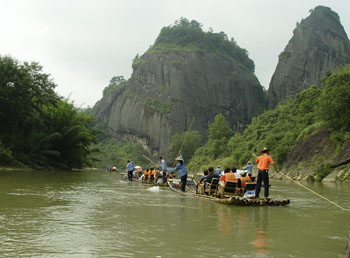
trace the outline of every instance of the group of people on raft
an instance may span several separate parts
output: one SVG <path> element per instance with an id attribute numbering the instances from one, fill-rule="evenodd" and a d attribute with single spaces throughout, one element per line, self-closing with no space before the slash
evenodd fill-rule
<path id="1" fill-rule="evenodd" d="M 205 189 L 206 183 L 211 183 L 213 178 L 219 179 L 218 190 L 221 191 L 225 188 L 226 182 L 229 181 L 237 182 L 237 193 L 242 193 L 243 190 L 247 182 L 253 182 L 255 178 L 252 175 L 252 170 L 253 164 L 249 161 L 247 166 L 242 169 L 246 169 L 249 168 L 249 170 L 239 170 L 235 167 L 230 168 L 228 167 L 223 171 L 221 171 L 219 166 L 215 171 L 213 167 L 209 167 L 208 169 L 203 171 L 203 175 L 200 179 L 197 185 L 197 193 L 204 193 Z"/>
<path id="2" fill-rule="evenodd" d="M 176 163 L 175 168 L 168 168 L 165 160 L 161 156 L 160 159 L 159 169 L 154 168 L 148 168 L 143 172 L 140 167 L 134 172 L 135 166 L 131 161 L 128 161 L 127 166 L 128 176 L 128 180 L 131 181 L 133 180 L 133 177 L 138 180 L 148 183 L 149 182 L 153 182 L 157 183 L 160 178 L 162 179 L 161 183 L 165 184 L 169 178 L 175 178 L 175 172 L 177 172 L 179 177 L 181 181 L 181 191 L 185 192 L 186 185 L 187 179 L 187 174 L 188 174 L 182 154 L 180 153 L 178 157 L 175 159 Z"/>
<path id="3" fill-rule="evenodd" d="M 131 182 L 133 176 L 143 182 L 149 182 L 154 178 L 154 182 L 158 182 L 158 178 L 162 178 L 162 183 L 166 183 L 168 178 L 174 178 L 175 176 L 174 172 L 178 172 L 178 176 L 181 181 L 181 191 L 185 192 L 188 172 L 187 171 L 184 160 L 180 153 L 176 160 L 176 164 L 174 168 L 168 168 L 164 159 L 160 156 L 160 161 L 159 170 L 154 169 L 156 168 L 147 169 L 143 172 L 141 168 L 138 168 L 134 174 L 134 164 L 128 160 L 127 168 L 128 172 L 128 178 Z M 254 164 L 249 160 L 247 164 L 242 170 L 238 171 L 236 167 L 226 168 L 223 172 L 218 166 L 216 170 L 212 167 L 209 167 L 208 170 L 204 170 L 203 174 L 198 184 L 198 189 L 202 189 L 205 185 L 206 182 L 211 183 L 213 178 L 217 178 L 220 179 L 219 184 L 219 188 L 224 188 L 227 181 L 236 181 L 238 184 L 237 192 L 241 192 L 246 183 L 254 181 L 254 177 L 252 175 L 252 169 Z M 269 170 L 269 165 L 273 166 L 276 172 L 279 172 L 272 158 L 269 154 L 269 150 L 267 147 L 260 151 L 261 155 L 257 157 L 255 162 L 257 165 L 258 172 L 255 191 L 255 197 L 258 198 L 260 193 L 262 182 L 264 182 L 264 196 L 266 199 L 269 195 L 269 178 L 268 174 Z"/>

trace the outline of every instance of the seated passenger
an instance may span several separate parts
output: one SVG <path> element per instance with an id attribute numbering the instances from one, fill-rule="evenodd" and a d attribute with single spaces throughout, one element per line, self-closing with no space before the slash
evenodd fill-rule
<path id="1" fill-rule="evenodd" d="M 148 168 L 147 168 L 144 173 L 143 181 L 141 182 L 146 182 L 147 181 L 149 177 L 148 178 L 149 170 Z"/>
<path id="2" fill-rule="evenodd" d="M 142 175 L 142 168 L 140 168 L 142 167 L 138 168 L 136 172 L 137 178 L 141 177 Z"/>
<path id="3" fill-rule="evenodd" d="M 167 173 L 167 179 L 172 179 L 176 178 L 176 176 L 174 172 L 173 171 L 169 173 Z"/>
<path id="4" fill-rule="evenodd" d="M 238 187 L 238 191 L 241 192 L 244 188 L 245 184 L 248 182 L 252 182 L 252 180 L 250 176 L 248 176 L 246 172 L 245 172 L 241 174 L 241 179 L 240 177 L 241 185 L 239 189 Z"/>
<path id="5" fill-rule="evenodd" d="M 202 183 L 206 177 L 207 177 L 209 173 L 208 170 L 205 169 L 203 172 L 203 176 L 201 176 L 199 182 Z"/>
<path id="6" fill-rule="evenodd" d="M 208 170 L 204 170 L 203 172 L 203 176 L 201 176 L 198 184 L 197 185 L 197 193 L 203 193 L 204 191 L 204 181 L 208 175 L 208 173 L 209 175 Z"/>
<path id="7" fill-rule="evenodd" d="M 237 169 L 233 167 L 232 169 L 229 168 L 226 168 L 224 172 L 226 173 L 222 176 L 221 176 L 220 180 L 221 180 L 225 183 L 227 181 L 235 181 L 239 180 L 235 177 L 234 171 L 233 173 L 232 170 L 233 169 Z"/>
<path id="8" fill-rule="evenodd" d="M 215 178 L 219 178 L 221 177 L 217 174 L 215 174 L 215 171 L 213 167 L 209 167 L 208 169 L 209 175 L 207 176 L 206 177 L 203 181 L 206 182 L 211 183 L 212 179 Z"/>
<path id="9" fill-rule="evenodd" d="M 148 182 L 150 182 L 153 178 L 154 180 L 154 168 L 150 168 L 149 172 L 148 173 Z"/>
<path id="10" fill-rule="evenodd" d="M 231 170 L 228 166 L 226 169 L 225 167 L 224 173 L 225 174 L 220 177 L 219 185 L 219 189 L 223 190 L 226 184 L 226 181 L 235 181 L 239 180 L 235 177 L 234 172 L 233 174 Z"/>
<path id="11" fill-rule="evenodd" d="M 158 182 L 158 178 L 162 176 L 159 170 L 155 170 L 154 174 L 155 182 L 156 184 Z"/>

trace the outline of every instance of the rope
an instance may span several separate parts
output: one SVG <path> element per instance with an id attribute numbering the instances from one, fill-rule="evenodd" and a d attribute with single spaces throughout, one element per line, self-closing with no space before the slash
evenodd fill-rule
<path id="1" fill-rule="evenodd" d="M 310 189 L 298 182 L 293 179 L 287 175 L 282 173 L 283 172 L 277 172 L 279 173 L 283 175 L 283 176 L 297 184 L 307 190 L 313 193 L 323 199 L 327 201 L 341 209 L 341 210 L 345 211 L 348 209 L 346 209 L 334 202 L 321 195 L 314 191 Z M 253 155 L 257 158 L 257 157 L 254 153 Z"/>

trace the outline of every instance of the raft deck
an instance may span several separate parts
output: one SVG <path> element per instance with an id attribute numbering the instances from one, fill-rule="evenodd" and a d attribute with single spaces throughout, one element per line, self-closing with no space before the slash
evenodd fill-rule
<path id="1" fill-rule="evenodd" d="M 245 198 L 240 196 L 236 196 L 234 195 L 229 197 L 219 198 L 211 196 L 205 195 L 196 194 L 194 195 L 200 198 L 203 198 L 212 200 L 216 202 L 225 204 L 241 206 L 284 206 L 289 204 L 291 200 L 287 199 L 281 200 L 276 200 L 268 198 Z"/>

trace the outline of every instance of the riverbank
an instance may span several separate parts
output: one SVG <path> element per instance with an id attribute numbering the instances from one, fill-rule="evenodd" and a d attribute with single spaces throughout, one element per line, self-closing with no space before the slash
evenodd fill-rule
<path id="1" fill-rule="evenodd" d="M 302 169 L 294 170 L 293 172 L 289 170 L 286 174 L 283 170 L 281 172 L 295 180 L 300 181 L 308 181 L 329 182 L 341 182 L 350 183 L 350 168 L 347 166 L 342 168 L 337 168 L 335 169 L 327 175 L 319 173 L 320 174 L 316 174 L 311 170 L 307 169 Z M 271 170 L 270 175 L 271 178 L 280 179 L 284 179 L 286 178 L 282 175 Z"/>

